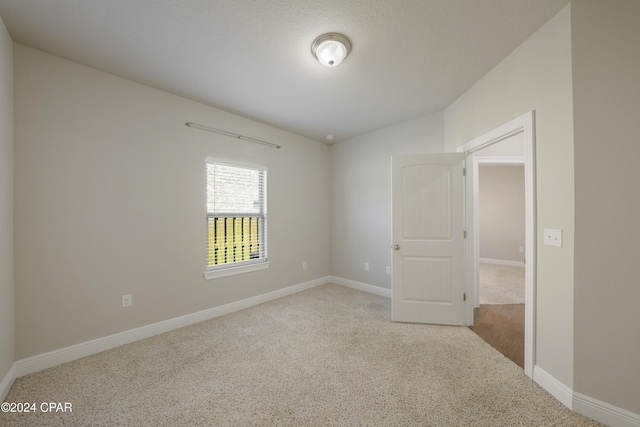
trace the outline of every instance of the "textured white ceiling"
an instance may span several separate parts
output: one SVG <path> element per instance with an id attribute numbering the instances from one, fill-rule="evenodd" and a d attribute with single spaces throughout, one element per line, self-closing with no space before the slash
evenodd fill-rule
<path id="1" fill-rule="evenodd" d="M 249 117 L 322 141 L 326 134 L 335 134 L 337 141 L 444 109 L 568 3 L 571 0 L 45 0 L 0 0 L 0 14 L 14 41 L 135 81 Z M 353 49 L 348 58 L 337 68 L 325 68 L 312 57 L 310 46 L 314 39 L 325 32 L 341 32 L 351 39 Z"/>

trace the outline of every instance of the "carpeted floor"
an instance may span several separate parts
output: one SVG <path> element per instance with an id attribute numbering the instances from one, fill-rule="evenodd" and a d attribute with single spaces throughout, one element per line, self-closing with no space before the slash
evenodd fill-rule
<path id="1" fill-rule="evenodd" d="M 73 413 L 0 414 L 1 426 L 335 426 L 366 425 L 377 426 L 594 426 L 599 425 L 568 410 L 524 375 L 523 371 L 467 328 L 394 323 L 390 322 L 390 299 L 329 284 L 252 308 L 124 346 L 17 379 L 5 401 L 14 402 L 71 402 Z"/>
<path id="2" fill-rule="evenodd" d="M 508 266 L 486 263 L 479 263 L 479 292 L 480 304 L 521 304 L 525 303 L 525 267 Z"/>

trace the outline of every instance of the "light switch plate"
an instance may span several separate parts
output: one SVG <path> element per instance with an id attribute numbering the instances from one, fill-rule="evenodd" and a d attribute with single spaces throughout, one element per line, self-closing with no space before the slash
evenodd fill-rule
<path id="1" fill-rule="evenodd" d="M 562 229 L 544 229 L 544 245 L 551 246 L 562 247 Z"/>

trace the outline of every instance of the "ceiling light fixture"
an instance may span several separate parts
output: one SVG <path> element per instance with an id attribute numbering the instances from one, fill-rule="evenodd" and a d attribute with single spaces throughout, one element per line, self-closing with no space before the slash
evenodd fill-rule
<path id="1" fill-rule="evenodd" d="M 316 38 L 311 47 L 312 53 L 322 65 L 329 67 L 334 67 L 340 64 L 347 56 L 351 50 L 351 44 L 347 37 L 338 33 L 327 33 Z"/>

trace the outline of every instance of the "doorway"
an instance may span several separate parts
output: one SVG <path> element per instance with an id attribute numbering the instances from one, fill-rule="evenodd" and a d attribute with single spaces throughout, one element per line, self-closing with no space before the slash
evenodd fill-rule
<path id="1" fill-rule="evenodd" d="M 478 164 L 478 204 L 479 226 L 478 303 L 474 310 L 474 325 L 471 329 L 492 346 L 524 370 L 525 286 L 525 205 L 524 158 L 511 160 L 506 158 L 496 158 L 476 157 L 473 162 Z M 495 145 L 509 144 L 524 149 L 521 133 Z"/>
<path id="2" fill-rule="evenodd" d="M 535 178 L 534 113 L 530 112 L 459 147 L 457 151 L 465 153 L 466 166 L 469 170 L 466 176 L 466 206 L 469 207 L 466 212 L 466 225 L 468 236 L 466 243 L 467 259 L 466 289 L 474 303 L 467 306 L 467 324 L 471 326 L 474 322 L 474 310 L 479 304 L 479 273 L 480 245 L 478 208 L 479 198 L 479 165 L 484 161 L 507 163 L 524 163 L 525 199 L 525 237 L 524 252 L 526 256 L 525 282 L 524 329 L 524 373 L 532 378 L 535 359 L 535 278 L 536 261 L 535 222 Z M 522 142 L 521 146 L 515 143 L 516 135 Z"/>

